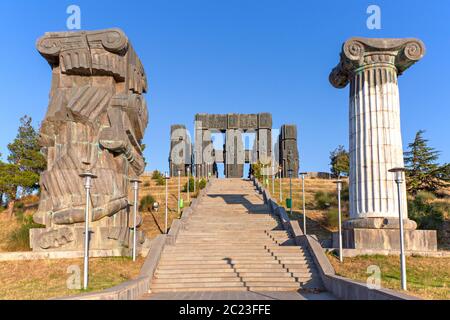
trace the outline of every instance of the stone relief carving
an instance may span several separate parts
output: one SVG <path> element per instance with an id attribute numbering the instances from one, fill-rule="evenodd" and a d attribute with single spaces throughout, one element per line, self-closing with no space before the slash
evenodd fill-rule
<path id="1" fill-rule="evenodd" d="M 40 131 L 40 142 L 49 167 L 41 176 L 41 197 L 38 211 L 34 216 L 34 220 L 51 228 L 56 226 L 71 225 L 84 222 L 84 211 L 85 203 L 83 181 L 79 176 L 84 170 L 91 170 L 98 178 L 93 181 L 92 194 L 92 220 L 99 223 L 95 225 L 109 228 L 112 238 L 126 237 L 128 230 L 128 202 L 127 198 L 129 178 L 139 176 L 143 172 L 145 165 L 141 144 L 148 121 L 148 111 L 143 95 L 147 90 L 147 81 L 143 66 L 124 33 L 119 28 L 96 31 L 66 32 L 55 32 L 47 33 L 37 41 L 37 49 L 52 67 L 52 84 L 48 109 Z M 49 237 L 55 232 L 49 230 Z"/>

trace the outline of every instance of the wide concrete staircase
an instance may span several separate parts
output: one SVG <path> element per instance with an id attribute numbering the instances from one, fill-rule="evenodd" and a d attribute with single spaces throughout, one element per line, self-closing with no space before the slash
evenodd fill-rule
<path id="1" fill-rule="evenodd" d="M 204 291 L 266 291 L 321 290 L 323 287 L 313 261 L 308 252 L 294 243 L 290 236 L 282 227 L 277 217 L 271 214 L 269 209 L 251 182 L 238 179 L 213 180 L 206 197 L 201 198 L 199 205 L 195 211 L 189 218 L 185 228 L 181 230 L 174 245 L 167 245 L 162 254 L 151 287 L 151 292 Z"/>

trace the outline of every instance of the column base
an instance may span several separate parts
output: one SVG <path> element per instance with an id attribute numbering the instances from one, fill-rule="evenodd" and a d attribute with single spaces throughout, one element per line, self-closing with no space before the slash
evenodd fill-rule
<path id="1" fill-rule="evenodd" d="M 400 242 L 399 219 L 393 218 L 364 218 L 362 219 L 354 219 L 346 221 L 343 225 L 342 235 L 343 241 L 343 248 L 356 249 L 394 250 L 400 250 Z M 437 251 L 437 235 L 435 230 L 415 230 L 417 225 L 413 220 L 404 219 L 404 232 L 405 250 L 416 251 Z M 333 247 L 338 247 L 338 237 L 336 232 L 333 236 Z"/>
<path id="2" fill-rule="evenodd" d="M 352 219 L 348 220 L 343 223 L 343 229 L 399 229 L 400 225 L 399 223 L 400 219 L 392 217 L 374 217 L 372 218 L 362 218 Z M 404 230 L 413 230 L 417 229 L 417 224 L 415 221 L 408 219 L 403 219 L 403 224 Z"/>

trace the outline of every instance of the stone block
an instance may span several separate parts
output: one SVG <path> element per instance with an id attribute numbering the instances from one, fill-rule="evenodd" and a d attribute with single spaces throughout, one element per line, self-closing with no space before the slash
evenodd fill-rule
<path id="1" fill-rule="evenodd" d="M 212 114 L 208 115 L 208 127 L 209 129 L 226 130 L 228 126 L 228 117 L 225 113 L 224 115 L 220 114 Z"/>
<path id="2" fill-rule="evenodd" d="M 261 129 L 271 129 L 272 127 L 272 115 L 269 113 L 259 113 L 258 116 L 258 128 Z"/>
<path id="3" fill-rule="evenodd" d="M 248 130 L 254 130 L 258 128 L 258 118 L 257 114 L 240 114 L 240 129 L 247 131 Z"/>
<path id="4" fill-rule="evenodd" d="M 297 140 L 297 126 L 295 125 L 284 125 L 282 126 L 281 135 L 281 139 L 284 140 Z"/>
<path id="5" fill-rule="evenodd" d="M 240 115 L 238 114 L 232 113 L 234 114 L 228 114 L 228 123 L 227 128 L 230 129 L 238 129 L 240 126 Z"/>
<path id="6" fill-rule="evenodd" d="M 205 113 L 199 113 L 195 115 L 195 123 L 196 121 L 199 126 L 200 124 L 200 128 L 209 128 L 209 115 Z"/>

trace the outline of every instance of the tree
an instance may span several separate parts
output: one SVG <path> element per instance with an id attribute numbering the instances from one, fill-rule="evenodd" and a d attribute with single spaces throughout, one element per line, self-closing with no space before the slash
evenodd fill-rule
<path id="1" fill-rule="evenodd" d="M 0 161 L 0 193 L 6 196 L 6 201 L 7 199 L 8 206 L 7 210 L 10 217 L 12 217 L 13 209 L 17 191 L 18 183 L 20 172 L 18 166 L 13 164 L 5 163 Z"/>
<path id="2" fill-rule="evenodd" d="M 2 164 L 2 169 L 0 172 L 0 179 L 2 182 L 2 189 L 7 196 L 9 213 L 11 217 L 19 188 L 24 194 L 28 194 L 38 189 L 40 173 L 46 168 L 46 162 L 45 158 L 41 153 L 38 141 L 39 135 L 33 127 L 31 123 L 32 121 L 31 117 L 25 116 L 20 119 L 20 124 L 16 138 L 8 146 L 10 153 L 8 157 L 9 164 Z"/>
<path id="3" fill-rule="evenodd" d="M 39 175 L 46 167 L 46 160 L 40 151 L 39 141 L 39 135 L 31 124 L 32 120 L 30 116 L 25 116 L 20 119 L 21 124 L 18 129 L 18 134 L 12 143 L 8 144 L 8 148 L 11 154 L 8 157 L 8 161 L 19 166 L 21 171 L 29 171 Z M 38 178 L 35 183 L 38 184 Z"/>
<path id="4" fill-rule="evenodd" d="M 419 130 L 416 134 L 414 141 L 408 145 L 408 151 L 404 152 L 404 159 L 406 171 L 407 186 L 408 192 L 414 195 L 419 191 L 423 190 L 431 192 L 434 192 L 438 189 L 447 185 L 447 183 L 450 179 L 450 165 L 445 163 L 442 167 L 437 162 L 440 152 L 431 147 L 428 146 L 428 140 L 423 137 L 424 130 Z"/>
<path id="5" fill-rule="evenodd" d="M 349 172 L 349 155 L 348 153 L 342 145 L 339 145 L 336 149 L 331 152 L 330 153 L 330 161 L 331 171 L 334 176 L 339 177 L 343 175 L 348 176 Z"/>

